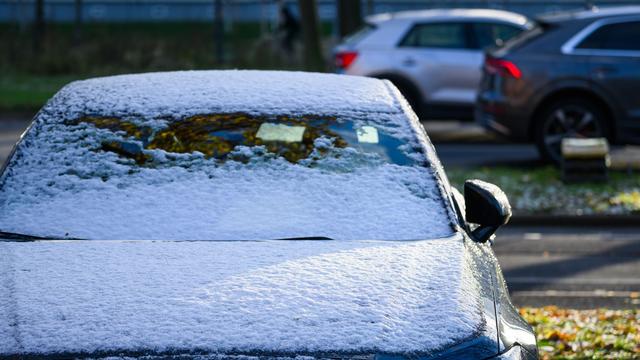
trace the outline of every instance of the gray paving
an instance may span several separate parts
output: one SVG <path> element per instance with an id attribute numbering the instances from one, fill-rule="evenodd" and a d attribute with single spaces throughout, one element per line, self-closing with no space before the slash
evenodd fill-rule
<path id="1" fill-rule="evenodd" d="M 10 153 L 15 143 L 19 138 L 22 133 L 29 124 L 29 120 L 24 118 L 19 118 L 15 119 L 0 119 L 0 165 L 4 163 L 7 157 Z"/>
<path id="2" fill-rule="evenodd" d="M 522 144 L 510 143 L 489 133 L 472 122 L 444 121 L 427 121 L 423 124 L 435 146 L 442 163 L 447 167 L 493 166 L 506 165 L 514 165 L 522 167 L 541 165 L 536 147 L 532 144 Z M 610 147 L 611 168 L 619 170 L 640 170 L 640 146 L 626 145 L 616 145 Z"/>
<path id="3" fill-rule="evenodd" d="M 519 306 L 527 305 L 532 306 L 555 305 L 576 308 L 610 307 L 615 308 L 639 308 L 640 301 L 640 223 L 637 227 L 614 228 L 594 227 L 507 227 L 500 232 L 493 246 L 500 263 L 514 301 Z"/>

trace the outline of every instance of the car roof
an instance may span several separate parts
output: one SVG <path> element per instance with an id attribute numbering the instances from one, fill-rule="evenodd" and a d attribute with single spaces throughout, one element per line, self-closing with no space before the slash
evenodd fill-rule
<path id="1" fill-rule="evenodd" d="M 132 114 L 146 118 L 154 118 L 162 116 L 181 117 L 202 114 L 239 112 L 276 115 L 293 114 L 335 115 L 350 112 L 401 113 L 402 109 L 395 90 L 389 82 L 377 79 L 344 75 L 298 72 L 243 70 L 214 70 L 210 71 L 193 71 L 163 72 L 105 77 L 73 82 L 62 89 L 48 104 L 62 110 L 67 118 L 74 118 L 82 114 L 92 114 L 108 116 L 120 116 Z"/>
<path id="2" fill-rule="evenodd" d="M 525 16 L 514 12 L 492 9 L 430 9 L 426 10 L 404 11 L 399 12 L 378 14 L 367 17 L 366 20 L 373 23 L 380 23 L 392 20 L 421 21 L 465 20 L 495 20 L 522 25 L 526 24 L 530 20 Z"/>
<path id="3" fill-rule="evenodd" d="M 579 20 L 588 20 L 590 19 L 595 20 L 603 18 L 619 16 L 640 15 L 640 6 L 626 6 L 600 7 L 595 7 L 595 6 L 590 9 L 583 9 L 567 11 L 556 12 L 542 15 L 537 18 L 545 22 L 561 22 Z"/>

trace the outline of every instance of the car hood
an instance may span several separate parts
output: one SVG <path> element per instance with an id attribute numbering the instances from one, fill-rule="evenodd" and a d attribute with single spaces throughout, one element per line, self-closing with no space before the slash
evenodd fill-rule
<path id="1" fill-rule="evenodd" d="M 492 326 L 483 315 L 485 305 L 479 289 L 480 285 L 471 268 L 473 260 L 462 236 L 458 234 L 448 238 L 418 241 L 199 241 L 195 242 L 143 241 L 49 241 L 0 243 L 0 355 L 27 354 L 159 353 L 256 353 L 260 354 L 341 353 L 431 354 L 450 346 L 467 342 Z"/>

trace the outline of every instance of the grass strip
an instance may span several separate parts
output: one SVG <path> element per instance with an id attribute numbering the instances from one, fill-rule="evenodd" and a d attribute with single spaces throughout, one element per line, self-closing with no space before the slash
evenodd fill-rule
<path id="1" fill-rule="evenodd" d="M 616 171 L 611 171 L 609 181 L 605 183 L 592 183 L 564 184 L 561 180 L 560 171 L 552 166 L 544 166 L 532 168 L 525 168 L 501 166 L 497 167 L 457 168 L 446 169 L 451 183 L 462 192 L 465 179 L 479 179 L 493 183 L 501 187 L 508 197 L 515 215 L 595 215 L 599 214 L 614 215 L 635 215 L 640 214 L 640 173 L 636 172 Z"/>

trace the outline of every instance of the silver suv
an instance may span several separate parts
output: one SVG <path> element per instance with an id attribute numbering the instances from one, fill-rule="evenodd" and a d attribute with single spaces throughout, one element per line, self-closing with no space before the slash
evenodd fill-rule
<path id="1" fill-rule="evenodd" d="M 410 11 L 375 15 L 366 18 L 366 25 L 334 49 L 336 68 L 339 73 L 389 79 L 400 89 L 417 113 L 423 118 L 439 118 L 472 119 L 474 104 L 481 76 L 484 48 L 498 46 L 523 31 L 533 27 L 533 23 L 526 17 L 512 12 L 484 9 L 442 9 L 438 10 Z"/>

